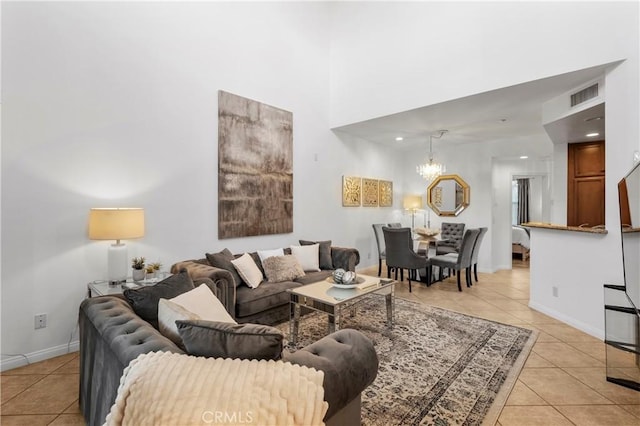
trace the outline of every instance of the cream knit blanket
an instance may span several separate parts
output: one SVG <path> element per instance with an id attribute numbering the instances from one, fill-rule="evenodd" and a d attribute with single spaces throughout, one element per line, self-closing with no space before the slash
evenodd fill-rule
<path id="1" fill-rule="evenodd" d="M 324 391 L 322 385 L 324 373 L 311 368 L 278 361 L 203 358 L 166 352 L 152 352 L 138 356 L 124 371 L 115 402 L 106 420 L 106 425 L 303 425 L 322 425 L 328 405 L 324 400 Z"/>

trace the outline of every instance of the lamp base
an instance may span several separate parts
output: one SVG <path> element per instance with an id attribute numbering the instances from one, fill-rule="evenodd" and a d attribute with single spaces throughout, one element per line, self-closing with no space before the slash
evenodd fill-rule
<path id="1" fill-rule="evenodd" d="M 110 286 L 117 286 L 124 282 L 126 282 L 128 270 L 127 265 L 128 251 L 126 245 L 122 243 L 116 243 L 110 245 L 108 253 L 108 280 Z"/>

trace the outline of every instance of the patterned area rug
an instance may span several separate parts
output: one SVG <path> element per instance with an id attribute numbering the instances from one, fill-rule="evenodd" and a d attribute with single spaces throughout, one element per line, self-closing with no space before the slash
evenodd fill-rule
<path id="1" fill-rule="evenodd" d="M 373 340 L 380 362 L 378 377 L 362 394 L 362 425 L 463 425 L 494 424 L 536 339 L 536 333 L 530 330 L 486 320 L 397 298 L 395 305 L 395 326 L 390 330 L 385 327 L 386 312 L 383 297 L 373 297 L 359 305 L 355 317 L 344 315 L 342 328 L 356 328 Z M 298 349 L 323 337 L 327 332 L 327 315 L 315 313 L 301 318 Z M 281 328 L 288 338 L 288 324 L 281 324 Z"/>

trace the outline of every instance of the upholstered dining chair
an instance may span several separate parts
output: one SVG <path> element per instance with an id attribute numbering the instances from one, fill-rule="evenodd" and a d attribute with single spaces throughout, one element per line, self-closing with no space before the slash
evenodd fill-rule
<path id="1" fill-rule="evenodd" d="M 465 228 L 465 223 L 453 223 L 443 222 L 441 225 L 440 240 L 436 241 L 436 255 L 439 255 L 451 253 L 458 253 L 460 249 Z"/>
<path id="2" fill-rule="evenodd" d="M 461 283 L 461 275 L 463 270 L 465 270 L 466 282 L 467 287 L 471 287 L 471 262 L 474 245 L 477 238 L 480 233 L 480 229 L 469 229 L 464 232 L 459 253 L 450 253 L 436 256 L 429 258 L 431 267 L 436 266 L 440 268 L 440 275 L 439 279 L 443 280 L 443 269 L 447 269 L 457 271 L 457 282 L 458 290 L 462 292 Z M 431 276 L 428 281 L 431 282 Z"/>
<path id="3" fill-rule="evenodd" d="M 408 270 L 409 291 L 412 291 L 411 282 L 412 278 L 415 280 L 417 276 L 417 270 L 422 269 L 429 269 L 429 261 L 426 257 L 420 256 L 414 252 L 410 228 L 400 228 L 382 227 L 386 249 L 386 260 L 388 277 L 392 268 L 395 272 L 395 279 L 397 279 L 398 271 L 400 269 L 400 281 L 404 280 L 404 269 Z M 429 270 L 427 276 L 431 275 Z"/>
<path id="4" fill-rule="evenodd" d="M 395 222 L 397 223 L 390 223 L 386 226 L 393 228 L 401 228 L 403 224 Z"/>
<path id="5" fill-rule="evenodd" d="M 473 274 L 476 282 L 478 282 L 477 267 L 479 249 L 481 245 L 483 238 L 488 230 L 487 226 L 479 228 L 480 232 L 475 242 L 472 254 L 471 263 L 473 270 Z"/>
<path id="6" fill-rule="evenodd" d="M 385 242 L 383 233 L 382 229 L 386 224 L 374 224 L 372 225 L 375 237 L 378 250 L 379 264 L 378 276 L 381 276 L 381 272 L 382 262 L 386 258 L 385 247 Z"/>

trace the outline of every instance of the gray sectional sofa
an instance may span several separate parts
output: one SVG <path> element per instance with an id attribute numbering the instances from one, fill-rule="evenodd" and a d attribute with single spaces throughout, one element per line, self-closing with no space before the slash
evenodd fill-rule
<path id="1" fill-rule="evenodd" d="M 183 353 L 182 349 L 165 337 L 149 322 L 139 317 L 125 297 L 115 296 L 104 296 L 83 300 L 79 310 L 80 350 L 80 406 L 87 425 L 102 425 L 115 400 L 121 376 L 125 367 L 140 354 L 155 351 L 165 351 Z M 281 356 L 283 361 L 315 368 L 324 372 L 324 397 L 329 406 L 325 419 L 327 425 L 360 424 L 360 394 L 377 377 L 378 359 L 372 342 L 358 331 L 345 329 L 325 337 L 302 349 L 290 354 L 286 349 Z M 194 280 L 195 286 L 205 282 L 219 299 L 233 300 L 229 288 L 235 290 L 228 271 L 216 271 L 215 282 L 208 278 Z"/>
<path id="2" fill-rule="evenodd" d="M 314 272 L 307 272 L 305 276 L 294 280 L 274 283 L 265 283 L 256 288 L 251 288 L 239 281 L 232 267 L 216 258 L 215 254 L 207 254 L 205 258 L 194 260 L 186 260 L 174 264 L 171 269 L 172 274 L 185 268 L 193 280 L 208 278 L 212 280 L 220 290 L 220 297 L 228 311 L 238 323 L 256 323 L 270 325 L 276 324 L 289 319 L 289 295 L 286 290 L 319 281 L 324 279 L 331 275 L 334 270 L 340 268 L 353 271 L 360 260 L 359 252 L 355 248 L 330 247 L 330 241 L 320 242 L 320 271 Z M 257 252 L 249 253 L 259 268 L 264 272 L 260 259 Z M 301 240 L 301 244 L 309 244 L 314 242 Z M 284 254 L 290 254 L 290 249 L 284 248 Z M 233 258 L 238 258 L 242 254 L 234 254 Z"/>

